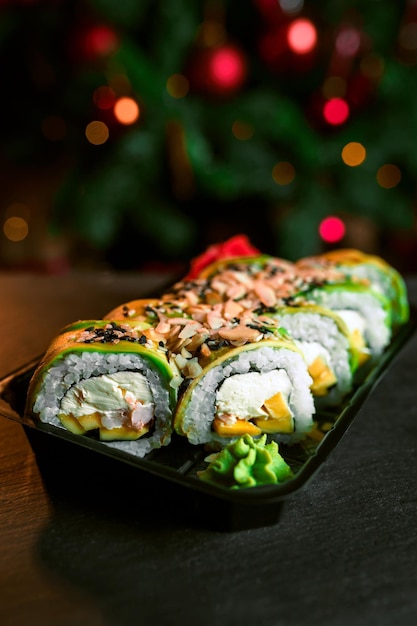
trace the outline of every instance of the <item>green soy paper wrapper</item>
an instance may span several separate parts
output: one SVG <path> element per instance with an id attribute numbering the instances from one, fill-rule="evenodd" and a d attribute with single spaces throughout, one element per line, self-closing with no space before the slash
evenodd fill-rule
<path id="1" fill-rule="evenodd" d="M 278 484 L 286 481 L 293 477 L 293 472 L 278 451 L 278 444 L 274 441 L 267 443 L 266 434 L 255 441 L 250 435 L 245 434 L 236 441 L 219 452 L 210 455 L 205 459 L 209 464 L 207 468 L 198 474 L 199 478 L 204 481 L 232 489 L 238 489 L 270 484 Z"/>

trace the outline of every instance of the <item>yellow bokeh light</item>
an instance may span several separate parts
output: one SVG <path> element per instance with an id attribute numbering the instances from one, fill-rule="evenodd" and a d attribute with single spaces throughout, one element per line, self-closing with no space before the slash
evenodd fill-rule
<path id="1" fill-rule="evenodd" d="M 326 79 L 322 87 L 322 93 L 325 99 L 328 100 L 332 98 L 337 97 L 343 98 L 346 93 L 346 81 L 342 77 L 336 76 L 331 76 Z"/>
<path id="2" fill-rule="evenodd" d="M 341 153 L 341 157 L 344 163 L 349 166 L 354 167 L 359 165 L 363 163 L 366 157 L 366 149 L 361 143 L 357 142 L 348 142 L 343 148 Z"/>
<path id="3" fill-rule="evenodd" d="M 170 96 L 177 99 L 182 98 L 186 96 L 189 90 L 189 81 L 184 75 L 180 74 L 173 74 L 167 79 L 166 88 Z"/>
<path id="4" fill-rule="evenodd" d="M 385 164 L 378 169 L 376 176 L 377 181 L 380 186 L 387 189 L 392 188 L 398 185 L 401 179 L 401 171 L 397 165 L 391 164 Z"/>
<path id="5" fill-rule="evenodd" d="M 91 144 L 95 145 L 99 145 L 104 144 L 108 140 L 109 136 L 109 130 L 107 126 L 104 122 L 98 121 L 92 121 L 87 125 L 85 133 L 87 139 Z"/>
<path id="6" fill-rule="evenodd" d="M 108 77 L 108 82 L 109 86 L 118 97 L 125 96 L 131 93 L 132 89 L 131 83 L 128 77 L 123 73 L 116 73 Z"/>
<path id="7" fill-rule="evenodd" d="M 206 19 L 200 26 L 197 36 L 199 42 L 208 47 L 214 47 L 220 45 L 225 41 L 226 37 L 225 29 L 221 19 Z"/>
<path id="8" fill-rule="evenodd" d="M 372 80 L 379 80 L 382 76 L 384 72 L 385 67 L 383 58 L 376 54 L 370 53 L 364 57 L 360 62 L 360 70 L 364 75 Z"/>
<path id="9" fill-rule="evenodd" d="M 272 177 L 275 182 L 280 185 L 287 185 L 294 181 L 295 175 L 295 169 L 293 165 L 289 162 L 285 161 L 281 161 L 276 163 L 272 171 Z"/>
<path id="10" fill-rule="evenodd" d="M 27 236 L 29 231 L 29 227 L 27 221 L 21 217 L 13 216 L 7 218 L 4 222 L 3 226 L 3 230 L 5 237 L 9 240 L 14 242 L 18 242 L 24 240 Z"/>
<path id="11" fill-rule="evenodd" d="M 249 139 L 253 136 L 254 132 L 253 126 L 245 122 L 237 120 L 232 124 L 232 133 L 236 139 L 244 141 Z"/>
<path id="12" fill-rule="evenodd" d="M 119 123 L 126 125 L 129 125 L 134 123 L 138 120 L 140 113 L 139 107 L 137 103 L 133 98 L 127 97 L 120 97 L 116 102 L 114 106 L 114 114 Z"/>

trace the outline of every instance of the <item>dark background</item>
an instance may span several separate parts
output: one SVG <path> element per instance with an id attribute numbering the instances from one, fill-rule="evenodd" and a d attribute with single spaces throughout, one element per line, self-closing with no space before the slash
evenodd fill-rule
<path id="1" fill-rule="evenodd" d="M 417 171 L 417 10 L 415 1 L 367 0 L 357 1 L 265 0 L 131 0 L 117 4 L 110 0 L 1 0 L 0 5 L 0 59 L 2 70 L 0 133 L 1 186 L 0 191 L 0 268 L 60 273 L 76 268 L 146 269 L 182 268 L 206 246 L 244 231 L 262 251 L 292 259 L 333 247 L 355 247 L 384 256 L 402 272 L 416 271 L 415 183 Z M 121 98 L 128 98 L 138 106 L 138 119 L 122 122 L 115 109 Z M 342 150 L 353 142 L 363 147 L 365 159 L 348 164 Z M 324 109 L 329 102 L 345 109 L 346 118 L 329 118 Z M 289 38 L 299 20 L 306 20 L 310 29 Z M 343 231 L 322 230 L 331 216 Z M 89 124 L 99 122 L 99 135 L 88 136 Z M 311 29 L 316 38 L 308 47 Z"/>

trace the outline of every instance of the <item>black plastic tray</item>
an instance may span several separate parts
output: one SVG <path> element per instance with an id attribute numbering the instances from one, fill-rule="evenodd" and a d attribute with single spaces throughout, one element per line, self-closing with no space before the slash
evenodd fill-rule
<path id="1" fill-rule="evenodd" d="M 357 381 L 351 394 L 337 410 L 316 415 L 316 427 L 312 434 L 301 443 L 291 446 L 280 445 L 279 451 L 294 471 L 293 478 L 281 484 L 232 490 L 200 481 L 196 472 L 208 466 L 204 460 L 207 454 L 203 447 L 190 445 L 184 438 L 174 435 L 169 446 L 154 451 L 142 459 L 113 448 L 98 440 L 73 434 L 61 428 L 32 421 L 23 415 L 28 383 L 39 359 L 29 363 L 0 381 L 0 415 L 18 422 L 22 425 L 39 463 L 44 468 L 58 477 L 63 467 L 76 466 L 79 477 L 72 476 L 72 483 L 92 473 L 99 476 L 123 474 L 123 481 L 132 481 L 132 472 L 136 472 L 132 482 L 144 484 L 158 482 L 157 487 L 161 492 L 169 490 L 179 497 L 179 506 L 184 506 L 184 501 L 203 524 L 221 530 L 233 531 L 271 525 L 278 522 L 282 506 L 286 499 L 306 484 L 314 475 L 337 444 L 359 412 L 365 401 L 400 351 L 417 329 L 417 311 L 412 307 L 409 322 L 400 329 L 378 362 L 362 379 Z"/>

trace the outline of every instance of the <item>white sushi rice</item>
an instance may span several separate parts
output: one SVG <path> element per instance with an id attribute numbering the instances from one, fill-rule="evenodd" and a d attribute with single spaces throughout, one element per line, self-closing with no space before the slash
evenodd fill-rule
<path id="1" fill-rule="evenodd" d="M 120 449 L 139 457 L 143 456 L 152 450 L 170 442 L 171 435 L 172 415 L 168 385 L 148 360 L 139 355 L 126 353 L 108 354 L 87 351 L 82 353 L 70 353 L 49 368 L 46 372 L 32 409 L 33 413 L 38 415 L 41 421 L 61 428 L 65 428 L 59 418 L 61 400 L 70 388 L 81 381 L 93 377 L 123 371 L 137 371 L 144 375 L 148 383 L 155 407 L 155 421 L 151 434 L 134 441 L 119 441 L 101 442 L 105 445 Z"/>
<path id="2" fill-rule="evenodd" d="M 315 402 L 318 407 L 337 405 L 352 388 L 352 373 L 350 365 L 350 343 L 348 337 L 342 332 L 334 319 L 331 316 L 305 311 L 290 313 L 279 316 L 280 323 L 290 334 L 293 339 L 308 344 L 318 343 L 328 352 L 331 367 L 337 378 L 337 383 L 329 392 L 327 396 L 316 398 Z"/>
<path id="3" fill-rule="evenodd" d="M 288 400 L 289 407 L 294 417 L 295 429 L 294 433 L 270 435 L 274 439 L 288 443 L 292 443 L 303 438 L 313 425 L 313 416 L 315 412 L 314 402 L 310 389 L 312 380 L 307 370 L 306 364 L 301 354 L 286 348 L 265 346 L 255 349 L 243 350 L 235 356 L 208 370 L 195 385 L 190 396 L 186 396 L 184 403 L 180 410 L 184 410 L 182 418 L 181 427 L 191 444 L 217 444 L 223 446 L 238 438 L 220 436 L 212 430 L 212 423 L 215 415 L 216 393 L 221 384 L 227 377 L 252 371 L 267 372 L 274 370 L 284 370 L 291 381 L 291 389 Z"/>
<path id="4" fill-rule="evenodd" d="M 365 340 L 374 358 L 380 356 L 391 340 L 391 326 L 389 314 L 384 308 L 377 295 L 370 292 L 343 290 L 337 290 L 315 289 L 308 293 L 308 298 L 323 306 L 335 311 L 352 310 L 356 311 L 361 315 L 365 322 Z"/>

